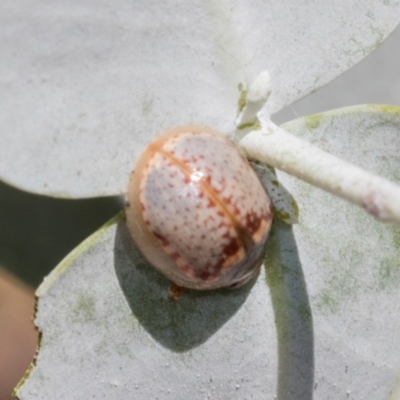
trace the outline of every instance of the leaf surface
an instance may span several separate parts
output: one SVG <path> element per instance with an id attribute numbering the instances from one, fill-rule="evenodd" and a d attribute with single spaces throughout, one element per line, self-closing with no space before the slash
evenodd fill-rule
<path id="1" fill-rule="evenodd" d="M 60 197 L 93 197 L 124 193 L 129 174 L 138 156 L 147 144 L 160 133 L 175 126 L 193 123 L 209 125 L 224 133 L 232 132 L 240 95 L 239 84 L 245 89 L 261 71 L 268 69 L 273 79 L 273 92 L 269 105 L 271 111 L 276 112 L 327 83 L 359 61 L 381 43 L 400 21 L 400 4 L 398 0 L 339 1 L 333 0 L 329 2 L 261 0 L 246 2 L 235 0 L 190 1 L 118 0 L 112 3 L 84 1 L 8 0 L 0 4 L 0 132 L 0 178 L 9 183 L 30 191 Z"/>
<path id="2" fill-rule="evenodd" d="M 400 372 L 400 228 L 379 223 L 354 206 L 280 172 L 280 179 L 295 197 L 300 207 L 299 224 L 291 226 L 276 220 L 267 245 L 265 263 L 258 278 L 241 289 L 204 292 L 187 291 L 179 301 L 168 301 L 168 282 L 145 261 L 129 238 L 123 216 L 119 216 L 81 245 L 60 264 L 38 289 L 38 309 L 35 321 L 42 334 L 39 352 L 29 377 L 16 391 L 20 400 L 106 397 L 123 399 L 142 398 L 184 399 L 247 398 L 288 400 L 303 399 L 349 399 L 393 400 L 398 387 Z M 284 125 L 286 129 L 372 171 L 400 182 L 400 108 L 387 106 L 358 106 L 299 119 Z"/>

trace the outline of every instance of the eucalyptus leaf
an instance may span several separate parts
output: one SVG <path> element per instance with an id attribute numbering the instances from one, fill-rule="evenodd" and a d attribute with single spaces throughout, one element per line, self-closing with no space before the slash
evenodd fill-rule
<path id="1" fill-rule="evenodd" d="M 275 385 L 276 345 L 271 304 L 263 301 L 269 296 L 263 272 L 259 279 L 236 291 L 223 290 L 203 292 L 187 291 L 179 301 L 169 301 L 168 296 L 169 282 L 145 261 L 129 237 L 124 219 L 120 216 L 84 243 L 54 271 L 38 290 L 38 309 L 35 322 L 43 334 L 36 362 L 28 380 L 17 392 L 19 399 L 50 398 L 89 398 L 101 396 L 120 399 L 145 398 L 197 399 L 214 398 L 220 394 L 233 398 L 239 396 L 245 398 L 254 394 L 263 399 Z M 259 306 L 263 304 L 263 314 L 259 314 Z"/>
<path id="2" fill-rule="evenodd" d="M 154 137 L 173 126 L 195 123 L 208 125 L 226 134 L 233 131 L 239 97 L 257 75 L 266 68 L 272 76 L 273 89 L 269 105 L 271 112 L 276 112 L 327 83 L 359 61 L 380 44 L 400 21 L 400 3 L 396 0 L 376 0 L 336 2 L 258 0 L 250 2 L 235 0 L 188 1 L 118 0 L 113 2 L 21 0 L 7 1 L 0 3 L 0 176 L 2 180 L 26 190 L 58 197 L 91 197 L 124 193 L 128 175 L 138 155 Z"/>
<path id="3" fill-rule="evenodd" d="M 278 171 L 279 179 L 297 199 L 300 208 L 299 223 L 293 227 L 302 263 L 313 315 L 315 352 L 315 398 L 387 399 L 400 376 L 400 321 L 398 317 L 400 309 L 400 227 L 383 224 L 364 214 L 364 211 Z M 297 135 L 344 159 L 400 184 L 400 108 L 395 106 L 367 105 L 346 108 L 298 119 L 283 125 L 284 129 Z"/>
<path id="4" fill-rule="evenodd" d="M 381 224 L 358 208 L 283 173 L 278 173 L 279 178 L 295 197 L 300 207 L 299 224 L 290 226 L 276 219 L 267 245 L 265 261 L 259 277 L 241 289 L 204 292 L 187 291 L 179 301 L 168 301 L 168 282 L 144 260 L 129 237 L 122 213 L 76 249 L 45 281 L 38 290 L 38 308 L 35 321 L 42 334 L 38 355 L 29 375 L 15 392 L 21 400 L 106 397 L 110 398 L 217 399 L 349 399 L 394 400 L 398 398 L 400 370 L 400 227 Z M 284 128 L 370 170 L 399 182 L 400 148 L 400 108 L 387 106 L 359 106 L 303 118 L 285 124 Z"/>

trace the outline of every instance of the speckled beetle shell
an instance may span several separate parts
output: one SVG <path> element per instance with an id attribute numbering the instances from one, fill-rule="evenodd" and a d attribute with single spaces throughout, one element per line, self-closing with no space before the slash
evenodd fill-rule
<path id="1" fill-rule="evenodd" d="M 204 126 L 185 126 L 166 132 L 150 144 L 138 160 L 128 186 L 126 215 L 129 231 L 139 248 L 152 265 L 179 286 L 201 290 L 223 287 L 240 287 L 257 273 L 262 262 L 263 250 L 272 220 L 271 203 L 259 180 L 245 158 L 225 136 Z"/>

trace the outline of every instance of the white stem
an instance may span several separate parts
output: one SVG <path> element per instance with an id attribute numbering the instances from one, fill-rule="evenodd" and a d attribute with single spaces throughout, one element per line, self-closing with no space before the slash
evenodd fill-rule
<path id="1" fill-rule="evenodd" d="M 237 119 L 236 123 L 238 127 L 253 124 L 258 122 L 257 113 L 260 111 L 267 101 L 270 95 L 271 91 L 271 80 L 270 75 L 267 71 L 263 71 L 254 81 L 250 87 L 247 94 L 246 98 L 246 102 L 244 107 Z"/>
<path id="2" fill-rule="evenodd" d="M 282 170 L 305 181 L 362 207 L 369 213 L 380 220 L 400 224 L 400 187 L 380 177 L 369 173 L 362 169 L 340 159 L 290 134 L 266 119 L 261 125 L 261 129 L 251 131 L 239 140 L 239 145 L 244 151 L 248 157 L 258 160 L 278 169 Z"/>

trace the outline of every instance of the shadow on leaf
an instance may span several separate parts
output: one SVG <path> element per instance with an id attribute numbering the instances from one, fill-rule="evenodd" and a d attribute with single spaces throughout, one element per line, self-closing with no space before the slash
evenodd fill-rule
<path id="1" fill-rule="evenodd" d="M 275 316 L 278 342 L 278 375 L 277 396 L 278 400 L 312 399 L 314 387 L 314 361 L 312 316 L 305 282 L 293 232 L 292 227 L 280 221 L 275 221 L 267 245 L 265 263 L 267 282 L 270 289 Z"/>
<path id="2" fill-rule="evenodd" d="M 222 290 L 203 291 L 187 290 L 181 299 L 174 301 L 168 301 L 168 287 L 172 284 L 148 263 L 130 237 L 125 221 L 121 221 L 118 225 L 115 239 L 114 256 L 115 271 L 122 290 L 135 317 L 152 337 L 165 347 L 176 352 L 185 352 L 203 343 L 223 326 L 237 311 L 246 299 L 257 278 L 253 279 L 243 287 L 235 290 L 220 289 Z"/>

